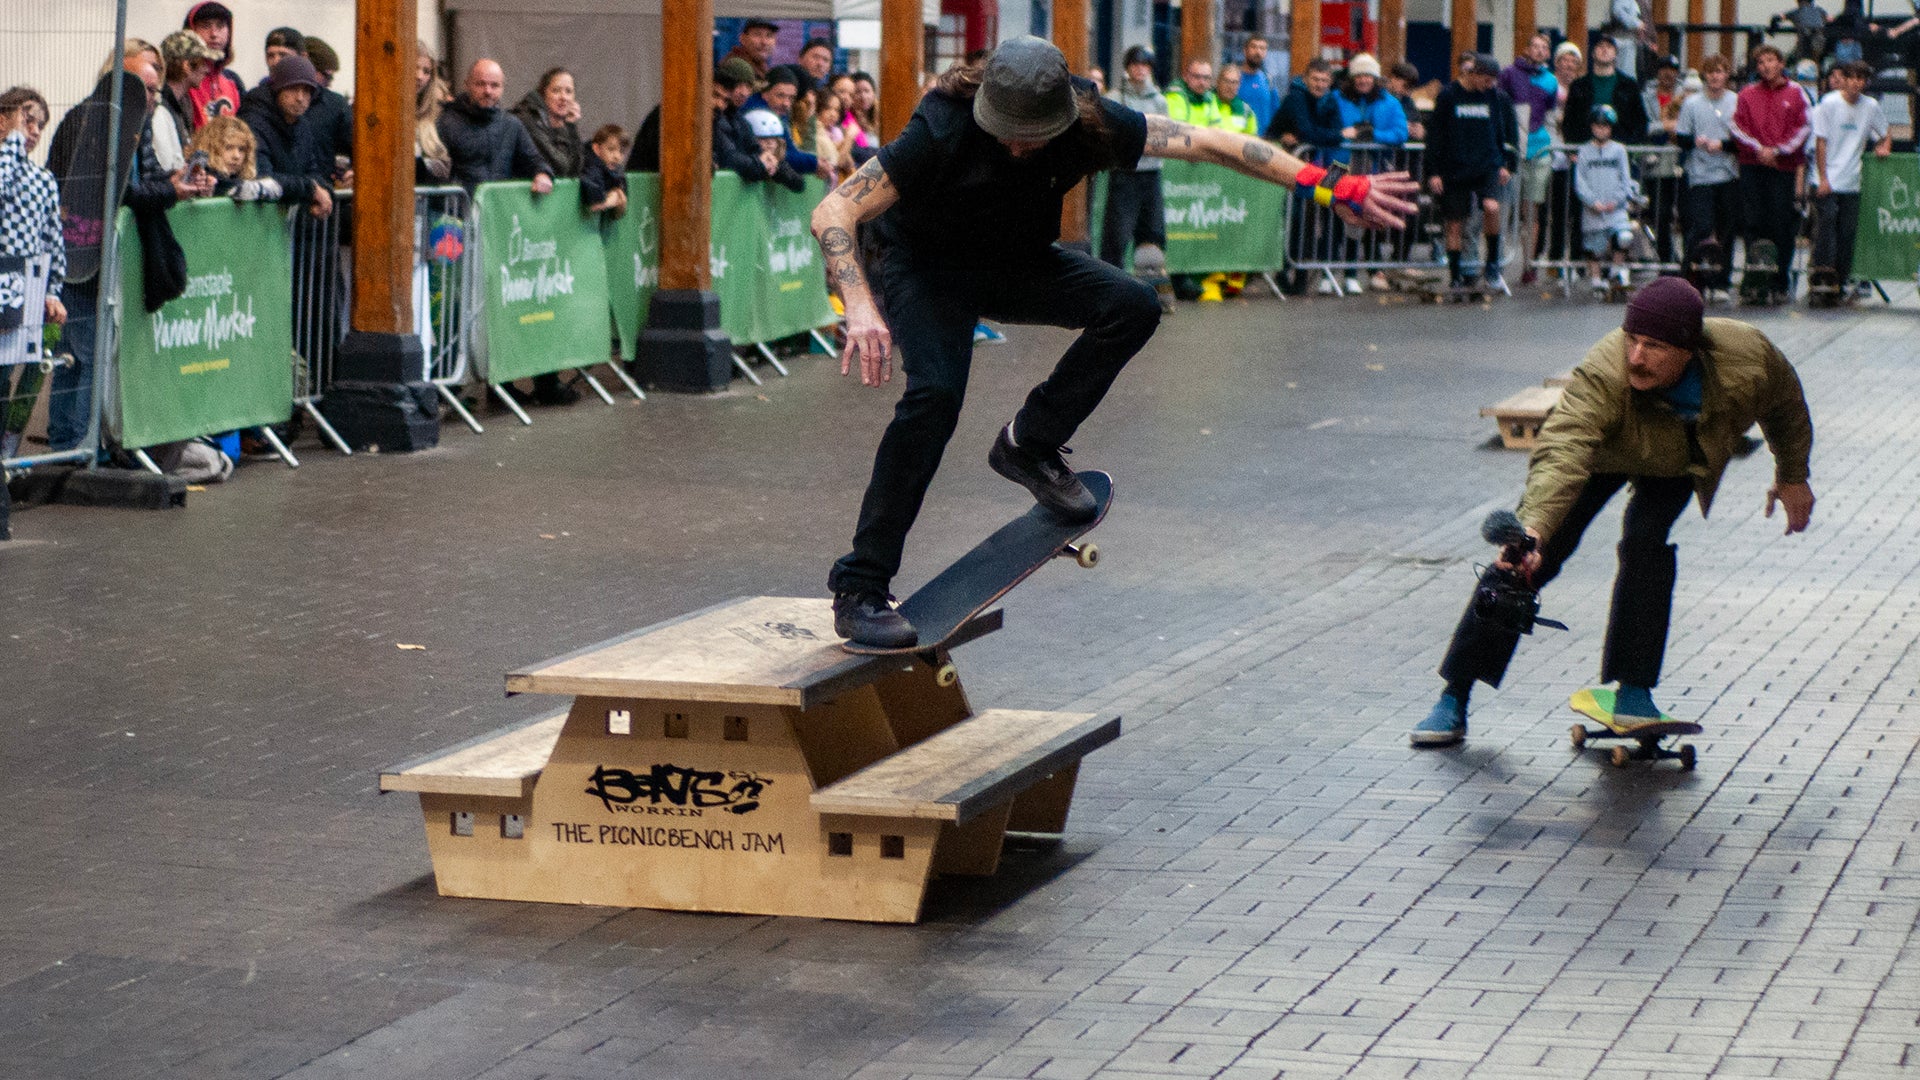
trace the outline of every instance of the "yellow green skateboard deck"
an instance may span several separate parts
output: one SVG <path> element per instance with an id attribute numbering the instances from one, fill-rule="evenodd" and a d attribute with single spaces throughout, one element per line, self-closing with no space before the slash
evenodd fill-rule
<path id="1" fill-rule="evenodd" d="M 1576 711 L 1602 725 L 1598 731 L 1576 723 L 1570 730 L 1571 742 L 1576 749 L 1584 748 L 1589 741 L 1618 739 L 1635 741 L 1636 746 L 1618 745 L 1610 749 L 1612 764 L 1622 767 L 1634 760 L 1678 760 L 1683 770 L 1692 771 L 1696 762 L 1695 750 L 1690 744 L 1664 745 L 1666 738 L 1702 733 L 1704 729 L 1699 724 L 1680 721 L 1665 713 L 1657 720 L 1624 723 L 1614 715 L 1616 691 L 1608 688 L 1589 688 L 1575 692 L 1568 703 Z"/>

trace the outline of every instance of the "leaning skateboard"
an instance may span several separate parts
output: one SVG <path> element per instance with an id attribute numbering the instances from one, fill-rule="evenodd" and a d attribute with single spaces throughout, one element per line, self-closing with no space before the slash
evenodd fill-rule
<path id="1" fill-rule="evenodd" d="M 919 632 L 917 644 L 892 649 L 842 641 L 842 649 L 860 655 L 918 655 L 936 670 L 938 684 L 950 687 L 958 676 L 946 653 L 949 645 L 968 624 L 1042 566 L 1059 557 L 1072 558 L 1083 568 L 1096 566 L 1100 553 L 1094 544 L 1077 542 L 1104 519 L 1112 500 L 1112 477 L 1102 471 L 1083 471 L 1076 474 L 1097 500 L 1097 512 L 1088 522 L 1065 523 L 1039 504 L 1000 528 L 904 600 L 897 609 Z"/>
<path id="2" fill-rule="evenodd" d="M 1606 687 L 1579 690 L 1571 696 L 1569 703 L 1574 710 L 1603 725 L 1598 731 L 1577 723 L 1570 728 L 1571 743 L 1577 749 L 1583 749 L 1590 740 L 1631 739 L 1637 746 L 1615 745 L 1610 752 L 1610 761 L 1617 767 L 1623 767 L 1633 760 L 1678 760 L 1682 770 L 1693 771 L 1696 763 L 1695 747 L 1685 743 L 1669 746 L 1664 744 L 1667 738 L 1701 733 L 1704 729 L 1696 723 L 1679 721 L 1663 713 L 1659 720 L 1625 724 L 1614 716 L 1615 691 Z"/>
<path id="3" fill-rule="evenodd" d="M 1175 294 L 1172 280 L 1167 272 L 1164 249 L 1152 244 L 1141 244 L 1135 248 L 1133 258 L 1133 271 L 1136 278 L 1154 289 L 1164 314 L 1175 311 Z"/>
<path id="4" fill-rule="evenodd" d="M 1831 267 L 1814 267 L 1809 270 L 1808 277 L 1809 282 L 1808 303 L 1810 307 L 1823 308 L 1832 308 L 1841 306 L 1845 301 L 1844 291 L 1837 270 Z"/>
<path id="5" fill-rule="evenodd" d="M 1772 306 L 1779 252 L 1771 240 L 1757 240 L 1747 251 L 1743 265 L 1739 292 L 1741 303 L 1752 306 Z"/>
<path id="6" fill-rule="evenodd" d="M 1710 237 L 1699 244 L 1689 258 L 1686 277 L 1704 297 L 1708 295 L 1710 289 L 1723 287 L 1726 253 L 1718 240 Z"/>

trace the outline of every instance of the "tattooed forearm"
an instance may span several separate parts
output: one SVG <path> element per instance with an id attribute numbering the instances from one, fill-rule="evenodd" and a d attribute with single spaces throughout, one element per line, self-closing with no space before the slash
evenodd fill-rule
<path id="1" fill-rule="evenodd" d="M 1241 146 L 1241 156 L 1247 163 L 1258 166 L 1265 166 L 1271 162 L 1275 156 L 1274 149 L 1269 145 L 1256 139 L 1250 139 Z"/>
<path id="2" fill-rule="evenodd" d="M 820 233 L 818 240 L 824 253 L 829 259 L 850 254 L 855 249 L 855 241 L 848 230 L 834 225 Z"/>
<path id="3" fill-rule="evenodd" d="M 850 260 L 837 260 L 828 264 L 828 280 L 838 288 L 844 288 L 861 282 L 862 274 L 854 263 Z"/>
<path id="4" fill-rule="evenodd" d="M 891 184 L 878 158 L 871 158 L 837 189 L 837 194 L 857 204 L 863 203 L 878 190 L 890 188 Z"/>
<path id="5" fill-rule="evenodd" d="M 1147 117 L 1146 152 L 1154 154 L 1174 148 L 1186 149 L 1192 148 L 1195 128 L 1188 124 L 1172 121 L 1165 117 L 1155 115 Z"/>

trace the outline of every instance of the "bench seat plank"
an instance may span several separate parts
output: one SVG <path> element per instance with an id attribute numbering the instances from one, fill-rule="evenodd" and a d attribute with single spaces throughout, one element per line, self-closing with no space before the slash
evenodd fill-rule
<path id="1" fill-rule="evenodd" d="M 530 796 L 535 781 L 547 763 L 569 713 L 562 712 L 497 731 L 456 747 L 381 772 L 380 790 L 522 798 Z"/>
<path id="2" fill-rule="evenodd" d="M 935 819 L 963 823 L 1119 737 L 1119 717 L 1100 718 L 1094 714 L 990 709 L 894 754 L 812 794 L 811 805 L 818 813 L 876 817 Z"/>

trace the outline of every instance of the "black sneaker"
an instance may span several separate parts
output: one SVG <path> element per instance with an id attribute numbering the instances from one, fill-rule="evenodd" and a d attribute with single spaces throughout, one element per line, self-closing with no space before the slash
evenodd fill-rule
<path id="1" fill-rule="evenodd" d="M 854 643 L 880 648 L 903 648 L 916 645 L 919 634 L 909 621 L 892 607 L 887 596 L 879 591 L 837 593 L 833 603 L 836 633 Z"/>
<path id="2" fill-rule="evenodd" d="M 1038 502 L 1063 521 L 1073 523 L 1093 520 L 1098 511 L 1098 501 L 1066 464 L 1062 455 L 1071 451 L 1064 447 L 1049 451 L 1032 450 L 1015 445 L 1012 435 L 1013 424 L 1009 423 L 1001 430 L 989 452 L 988 462 L 995 472 L 1027 488 Z"/>

